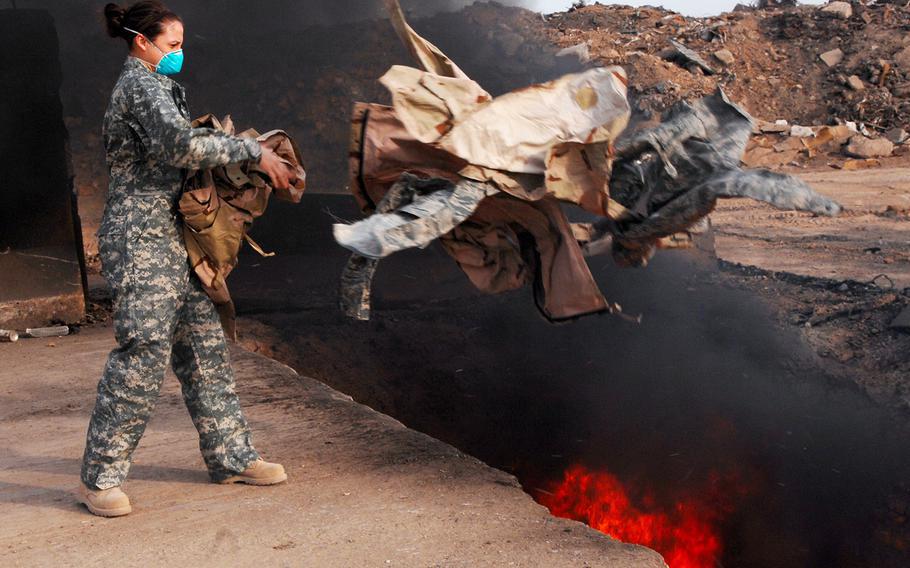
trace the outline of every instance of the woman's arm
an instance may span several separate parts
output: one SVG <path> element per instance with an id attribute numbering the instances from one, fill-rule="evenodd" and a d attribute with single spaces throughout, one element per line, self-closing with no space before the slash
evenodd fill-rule
<path id="1" fill-rule="evenodd" d="M 249 160 L 258 162 L 262 155 L 262 148 L 256 140 L 227 135 L 209 128 L 193 128 L 188 120 L 179 111 L 170 92 L 155 78 L 146 74 L 139 74 L 125 93 L 131 113 L 144 132 L 150 155 L 175 167 L 193 170 L 201 170 Z"/>

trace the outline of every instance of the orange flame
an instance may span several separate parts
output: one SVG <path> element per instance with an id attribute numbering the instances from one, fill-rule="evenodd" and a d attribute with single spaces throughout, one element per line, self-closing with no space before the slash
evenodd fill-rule
<path id="1" fill-rule="evenodd" d="M 607 472 L 592 472 L 577 464 L 565 472 L 564 479 L 548 493 L 540 496 L 539 501 L 556 516 L 578 520 L 621 541 L 647 546 L 661 553 L 671 568 L 700 568 L 716 566 L 722 553 L 722 541 L 718 524 L 728 511 L 724 506 L 711 507 L 694 499 L 680 500 L 668 511 L 659 511 L 652 498 L 645 498 L 641 507 L 633 504 L 626 489 L 616 477 Z M 716 485 L 717 476 L 712 476 L 712 485 Z"/>

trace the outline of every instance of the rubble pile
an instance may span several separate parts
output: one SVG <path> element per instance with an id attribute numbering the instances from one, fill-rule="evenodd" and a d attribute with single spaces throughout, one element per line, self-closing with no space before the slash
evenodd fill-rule
<path id="1" fill-rule="evenodd" d="M 910 35 L 910 9 L 901 4 L 833 2 L 825 6 L 781 6 L 768 3 L 766 9 L 741 7 L 730 13 L 710 18 L 687 18 L 664 9 L 595 5 L 578 7 L 566 12 L 547 16 L 549 38 L 563 48 L 582 46 L 592 59 L 604 65 L 622 65 L 630 75 L 630 96 L 641 120 L 649 120 L 678 100 L 704 96 L 720 85 L 730 97 L 763 122 L 759 138 L 750 147 L 747 164 L 768 167 L 809 163 L 821 152 L 843 155 L 839 158 L 823 158 L 834 165 L 843 166 L 850 157 L 868 160 L 889 156 L 887 144 L 904 144 L 907 135 L 900 130 L 910 124 Z M 850 131 L 836 130 L 836 140 L 814 141 L 821 126 L 846 126 Z M 772 151 L 753 155 L 756 148 Z M 843 151 L 852 142 L 853 151 Z"/>

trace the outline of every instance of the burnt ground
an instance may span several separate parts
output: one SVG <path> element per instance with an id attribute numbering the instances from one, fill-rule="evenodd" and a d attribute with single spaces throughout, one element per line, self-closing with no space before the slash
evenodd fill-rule
<path id="1" fill-rule="evenodd" d="M 712 217 L 716 232 L 718 257 L 724 261 L 723 277 L 729 285 L 752 292 L 775 308 L 775 319 L 782 328 L 796 328 L 819 359 L 819 364 L 831 373 L 860 386 L 867 394 L 885 406 L 906 410 L 910 405 L 910 335 L 889 328 L 893 320 L 910 304 L 910 226 L 907 214 L 910 203 L 910 188 L 905 167 L 855 172 L 820 170 L 800 174 L 813 188 L 843 204 L 845 211 L 838 219 L 818 218 L 799 213 L 777 211 L 773 208 L 744 200 L 724 201 Z"/>
<path id="2" fill-rule="evenodd" d="M 907 292 L 867 283 L 848 282 L 769 271 L 742 265 L 723 263 L 721 281 L 724 285 L 751 292 L 776 308 L 773 313 L 776 324 L 782 328 L 801 328 L 801 335 L 818 357 L 818 364 L 832 375 L 855 384 L 876 402 L 905 412 L 910 404 L 910 387 L 906 379 L 910 370 L 910 334 L 889 328 L 895 318 L 910 305 L 910 296 Z"/>

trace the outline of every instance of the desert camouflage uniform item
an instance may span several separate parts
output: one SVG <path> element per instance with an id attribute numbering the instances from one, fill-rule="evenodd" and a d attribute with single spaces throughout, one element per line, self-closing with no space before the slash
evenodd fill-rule
<path id="1" fill-rule="evenodd" d="M 259 158 L 262 152 L 256 140 L 238 138 L 206 128 L 191 128 L 184 90 L 169 78 L 149 71 L 138 59 L 128 58 L 112 95 L 104 121 L 104 136 L 111 179 L 106 210 L 98 233 L 103 275 L 113 290 L 115 301 L 114 325 L 118 347 L 111 352 L 98 388 L 98 396 L 88 431 L 81 476 L 86 487 L 103 490 L 121 485 L 129 471 L 132 455 L 144 431 L 159 393 L 169 361 L 181 384 L 184 399 L 200 437 L 200 449 L 213 481 L 241 472 L 259 457 L 252 445 L 250 429 L 241 411 L 224 335 L 214 306 L 191 270 L 176 207 L 189 170 L 205 169 Z"/>

